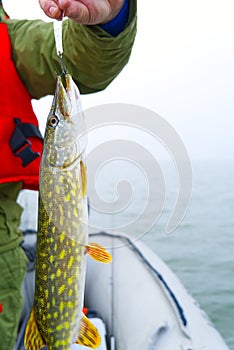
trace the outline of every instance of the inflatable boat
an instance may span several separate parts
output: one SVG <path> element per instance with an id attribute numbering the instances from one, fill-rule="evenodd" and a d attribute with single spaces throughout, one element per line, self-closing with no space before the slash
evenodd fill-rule
<path id="1" fill-rule="evenodd" d="M 109 342 L 113 349 L 122 350 L 227 350 L 228 348 L 224 341 L 204 312 L 200 308 L 198 304 L 188 293 L 175 275 L 160 258 L 139 240 L 134 242 L 127 236 L 103 232 L 90 235 L 90 240 L 97 242 L 108 248 L 113 256 L 113 262 L 109 265 L 98 264 L 90 258 L 88 263 L 85 298 L 85 304 L 91 310 L 95 310 L 106 325 Z"/>
<path id="2" fill-rule="evenodd" d="M 198 304 L 183 286 L 176 276 L 160 258 L 139 240 L 134 242 L 126 235 L 103 232 L 90 234 L 90 241 L 96 242 L 106 247 L 112 253 L 113 261 L 110 265 L 100 264 L 87 257 L 87 265 L 85 299 L 85 306 L 88 311 L 88 316 L 97 327 L 102 337 L 102 343 L 98 350 L 229 350 L 221 336 Z M 25 281 L 24 286 L 25 303 L 20 326 L 18 339 L 15 350 L 23 350 L 23 338 L 24 330 L 33 300 L 34 274 L 33 260 L 34 260 L 32 248 L 28 249 L 28 245 L 34 246 L 35 235 L 26 233 L 25 247 L 29 257 L 31 252 L 31 261 Z M 72 350 L 86 349 L 88 348 L 73 344 Z"/>

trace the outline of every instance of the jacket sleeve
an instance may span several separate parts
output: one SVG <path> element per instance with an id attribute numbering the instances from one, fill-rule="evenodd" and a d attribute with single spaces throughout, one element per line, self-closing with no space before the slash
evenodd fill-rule
<path id="1" fill-rule="evenodd" d="M 63 27 L 63 62 L 75 81 L 78 85 L 82 94 L 96 92 L 105 89 L 120 72 L 127 63 L 131 53 L 136 33 L 136 0 L 130 0 L 130 9 L 129 20 L 124 31 L 120 33 L 117 37 L 113 37 L 98 26 L 87 26 L 81 25 L 69 19 L 64 20 Z M 52 22 L 48 23 L 40 20 L 10 20 L 6 21 L 10 38 L 12 45 L 12 54 L 14 62 L 20 77 L 32 97 L 37 99 L 49 94 L 53 94 L 54 90 L 56 74 L 60 72 L 59 61 L 56 52 L 54 39 L 53 26 Z"/>

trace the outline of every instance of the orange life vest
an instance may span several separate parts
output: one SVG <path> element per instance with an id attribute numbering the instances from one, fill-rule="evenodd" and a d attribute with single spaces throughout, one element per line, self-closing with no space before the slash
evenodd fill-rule
<path id="1" fill-rule="evenodd" d="M 40 158 L 42 151 L 42 139 L 38 127 L 38 122 L 31 105 L 31 98 L 28 92 L 20 78 L 13 63 L 11 49 L 11 45 L 6 24 L 0 22 L 0 36 L 1 40 L 0 57 L 0 148 L 0 183 L 23 181 L 23 188 L 38 190 L 39 181 L 39 172 Z"/>

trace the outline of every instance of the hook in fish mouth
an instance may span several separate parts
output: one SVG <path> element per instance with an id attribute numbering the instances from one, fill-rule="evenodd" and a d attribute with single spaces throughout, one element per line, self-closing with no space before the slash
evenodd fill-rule
<path id="1" fill-rule="evenodd" d="M 59 55 L 59 60 L 61 72 L 60 74 L 57 74 L 58 76 L 65 77 L 68 72 L 67 68 L 64 66 L 63 62 L 63 58 L 61 52 Z"/>

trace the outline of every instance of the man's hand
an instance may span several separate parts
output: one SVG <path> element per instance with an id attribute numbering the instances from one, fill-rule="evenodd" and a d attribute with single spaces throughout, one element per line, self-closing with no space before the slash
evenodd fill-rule
<path id="1" fill-rule="evenodd" d="M 39 0 L 40 5 L 45 14 L 50 17 L 56 19 L 61 19 L 63 11 L 64 15 L 77 22 L 81 24 L 91 25 L 104 23 L 108 22 L 114 18 L 118 13 L 124 4 L 124 0 L 61 0 Z"/>

